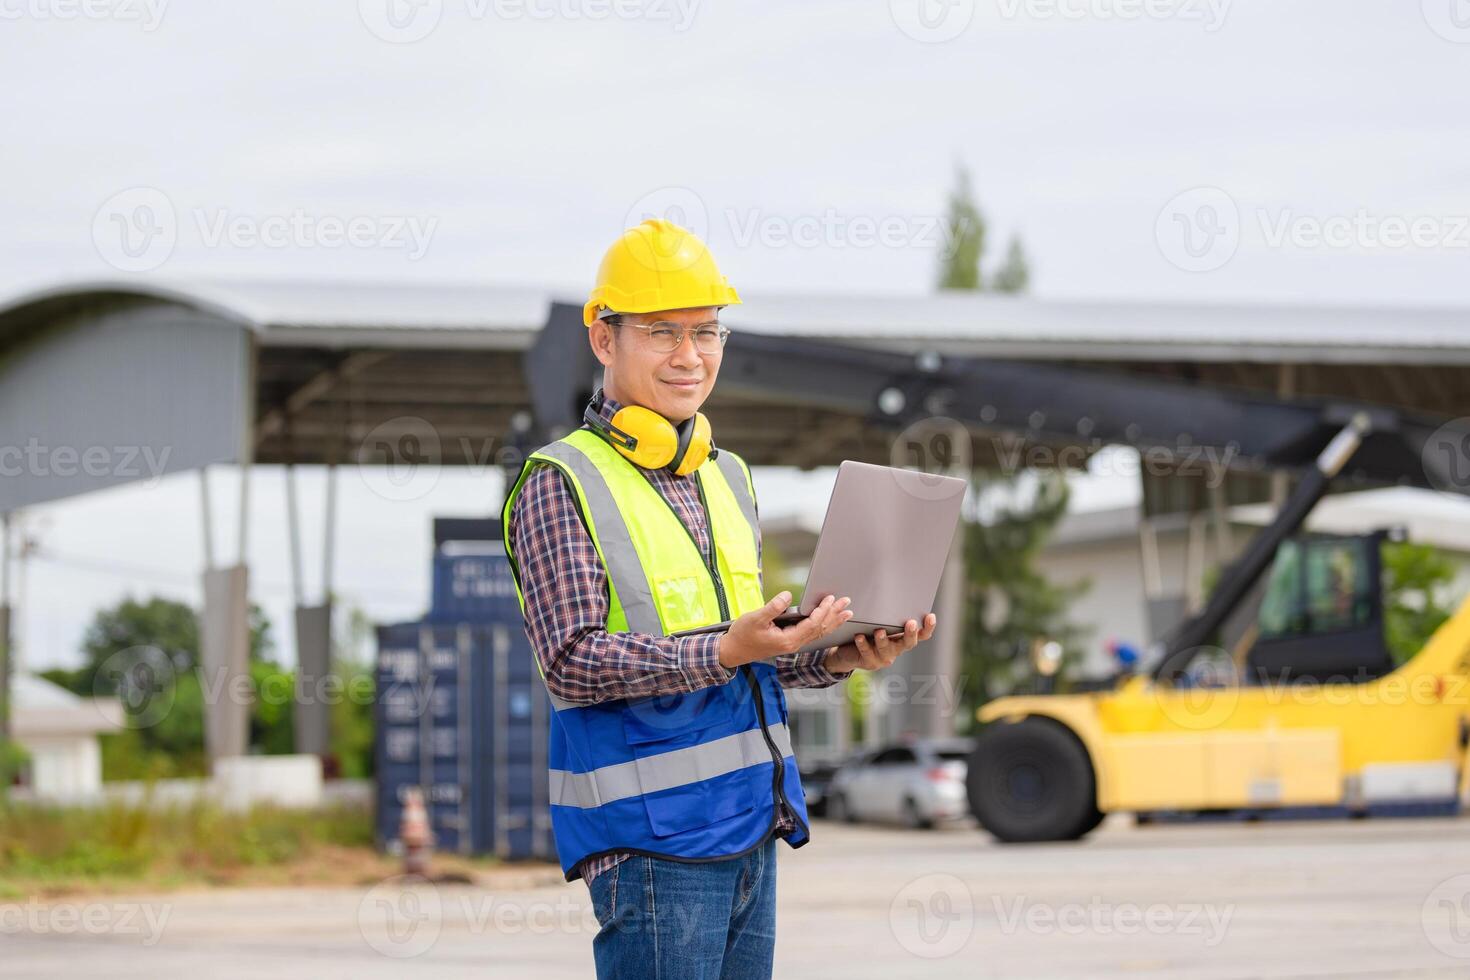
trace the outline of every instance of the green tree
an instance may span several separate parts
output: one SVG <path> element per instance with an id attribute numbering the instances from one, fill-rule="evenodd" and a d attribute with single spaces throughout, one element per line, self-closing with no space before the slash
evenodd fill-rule
<path id="1" fill-rule="evenodd" d="M 254 698 L 250 720 L 250 744 L 265 754 L 291 754 L 294 750 L 294 734 L 295 672 L 284 668 L 273 661 L 255 661 L 249 666 Z"/>
<path id="2" fill-rule="evenodd" d="M 373 713 L 375 676 L 373 666 L 376 637 L 373 621 L 358 606 L 343 603 L 341 624 L 335 629 L 334 672 L 341 679 L 343 695 L 332 707 L 330 748 L 342 778 L 368 778 L 375 773 L 374 734 L 375 728 Z"/>
<path id="3" fill-rule="evenodd" d="M 948 197 L 946 220 L 947 248 L 940 258 L 938 281 L 939 288 L 957 290 L 991 290 L 1003 293 L 1022 293 L 1028 288 L 1030 275 L 1029 265 L 1019 236 L 1012 236 L 1003 262 L 993 275 L 988 277 L 985 272 L 985 256 L 987 226 L 973 190 L 972 179 L 968 169 L 961 165 L 956 168 L 955 184 Z"/>
<path id="4" fill-rule="evenodd" d="M 0 740 L 0 807 L 7 802 L 10 787 L 18 777 L 25 772 L 29 759 L 28 755 L 18 742 L 11 739 Z"/>
<path id="5" fill-rule="evenodd" d="M 964 523 L 964 553 L 967 576 L 962 660 L 964 673 L 972 682 L 966 685 L 966 718 L 984 701 L 1022 686 L 1031 677 L 1030 649 L 1033 639 L 1044 636 L 1064 645 L 1064 668 L 1076 659 L 1085 632 L 1065 617 L 1070 604 L 1091 586 L 1085 582 L 1070 587 L 1053 584 L 1035 568 L 1035 559 L 1066 510 L 1069 494 L 1064 474 L 1051 471 L 1033 471 L 1007 476 L 978 470 L 972 477 L 972 509 Z"/>
<path id="6" fill-rule="evenodd" d="M 375 679 L 373 669 L 367 664 L 338 661 L 335 668 L 336 674 L 342 680 L 345 696 L 332 706 L 331 752 L 337 763 L 341 778 L 370 778 L 375 772 L 373 700 Z"/>
<path id="7" fill-rule="evenodd" d="M 198 615 L 189 605 L 172 600 L 154 597 L 141 602 L 131 598 L 124 600 L 115 607 L 98 611 L 84 634 L 82 645 L 83 665 L 75 669 L 56 668 L 43 672 L 42 676 L 82 696 L 110 696 L 116 694 L 116 678 L 105 671 L 99 680 L 98 674 L 111 658 L 122 651 L 150 646 L 164 654 L 175 674 L 196 673 L 200 660 L 200 639 Z M 252 604 L 249 612 L 251 661 L 268 661 L 275 650 L 272 624 L 260 606 Z"/>
<path id="8" fill-rule="evenodd" d="M 1002 293 L 1022 293 L 1027 289 L 1029 282 L 1029 267 L 1019 237 L 1013 236 L 1009 244 L 1004 262 L 992 279 L 991 287 L 994 291 Z"/>
<path id="9" fill-rule="evenodd" d="M 948 248 L 942 256 L 939 283 L 940 289 L 980 290 L 982 286 L 980 265 L 985 245 L 985 222 L 974 197 L 969 170 L 960 165 L 956 170 L 955 185 L 949 196 L 946 226 Z"/>
<path id="10" fill-rule="evenodd" d="M 147 709 L 136 727 L 102 737 L 103 772 L 106 779 L 189 776 L 202 774 L 206 767 L 204 740 L 205 693 L 200 681 L 200 636 L 197 613 L 186 604 L 156 596 L 145 600 L 125 599 L 115 607 L 99 610 L 85 633 L 82 645 L 83 665 L 75 670 L 53 669 L 41 675 L 83 697 L 119 695 L 118 654 L 148 648 L 159 652 L 160 688 L 151 695 L 167 708 Z M 251 675 L 256 684 L 279 668 L 269 660 L 275 649 L 270 619 L 258 605 L 250 606 Z M 280 751 L 282 714 L 257 698 L 252 717 L 252 743 Z M 284 745 L 290 743 L 290 710 L 285 711 Z"/>
<path id="11" fill-rule="evenodd" d="M 111 657 L 125 650 L 141 647 L 153 647 L 163 652 L 176 673 L 191 673 L 198 667 L 200 638 L 197 614 L 186 604 L 163 598 L 155 597 L 141 602 L 131 598 L 125 599 L 114 608 L 101 610 L 95 615 L 84 636 L 82 646 L 84 662 L 75 680 L 78 694 L 115 695 L 115 678 L 104 675 L 99 681 L 98 673 Z"/>

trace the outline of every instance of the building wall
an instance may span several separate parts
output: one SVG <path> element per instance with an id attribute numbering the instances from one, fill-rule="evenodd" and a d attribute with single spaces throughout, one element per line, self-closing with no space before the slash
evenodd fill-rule
<path id="1" fill-rule="evenodd" d="M 50 736 L 28 736 L 18 740 L 29 756 L 32 793 L 38 800 L 63 800 L 95 795 L 101 791 L 102 772 L 99 742 L 94 734 Z"/>
<path id="2" fill-rule="evenodd" d="M 1136 538 L 1045 549 L 1038 557 L 1037 568 L 1049 581 L 1059 585 L 1073 585 L 1091 579 L 1091 587 L 1072 603 L 1066 616 L 1070 621 L 1088 631 L 1082 642 L 1084 657 L 1079 671 L 1086 676 L 1105 673 L 1111 669 L 1112 658 L 1105 648 L 1109 640 L 1125 641 L 1138 646 L 1147 642 L 1147 620 L 1144 600 L 1142 566 L 1137 542 Z"/>
<path id="3" fill-rule="evenodd" d="M 1156 637 L 1151 635 L 1142 550 L 1137 532 L 1125 532 L 1104 539 L 1049 545 L 1038 556 L 1037 569 L 1053 583 L 1071 585 L 1090 579 L 1092 585 L 1069 607 L 1069 621 L 1089 631 L 1081 643 L 1084 653 L 1079 671 L 1084 677 L 1111 673 L 1116 663 L 1106 647 L 1110 641 L 1126 642 L 1142 652 Z M 1187 556 L 1189 535 L 1183 530 L 1162 531 L 1156 535 L 1162 596 L 1177 597 L 1199 587 L 1197 579 L 1220 561 L 1213 529 L 1205 529 L 1204 560 L 1192 566 Z M 1226 539 L 1231 558 L 1237 553 L 1247 536 L 1233 528 Z"/>

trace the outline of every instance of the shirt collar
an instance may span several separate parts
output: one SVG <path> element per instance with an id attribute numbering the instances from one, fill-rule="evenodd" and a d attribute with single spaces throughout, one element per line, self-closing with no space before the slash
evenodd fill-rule
<path id="1" fill-rule="evenodd" d="M 610 423 L 617 411 L 624 407 L 620 402 L 604 394 L 603 400 L 598 412 L 601 418 Z"/>

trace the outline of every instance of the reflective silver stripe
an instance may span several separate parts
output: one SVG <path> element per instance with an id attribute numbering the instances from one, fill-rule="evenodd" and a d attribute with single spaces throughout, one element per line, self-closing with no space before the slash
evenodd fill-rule
<path id="1" fill-rule="evenodd" d="M 582 773 L 553 769 L 549 771 L 551 804 L 583 808 L 593 808 L 615 801 L 701 781 L 773 760 L 759 727 L 702 744 L 603 767 Z M 770 725 L 769 731 L 784 757 L 791 754 L 789 733 L 783 723 Z"/>
<path id="2" fill-rule="evenodd" d="M 741 509 L 754 538 L 758 524 L 754 498 L 752 497 L 743 467 L 729 452 L 721 450 L 715 460 Z"/>
<path id="3" fill-rule="evenodd" d="M 554 458 L 568 467 L 580 482 L 597 534 L 606 568 L 615 588 L 631 631 L 662 636 L 664 632 L 647 578 L 631 539 L 625 520 L 596 464 L 585 453 L 568 443 L 559 440 L 544 447 L 538 453 Z"/>

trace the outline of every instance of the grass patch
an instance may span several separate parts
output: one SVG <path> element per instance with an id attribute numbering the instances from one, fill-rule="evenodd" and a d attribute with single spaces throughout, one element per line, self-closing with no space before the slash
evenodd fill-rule
<path id="1" fill-rule="evenodd" d="M 386 860 L 375 853 L 371 809 L 345 806 L 306 811 L 261 807 L 238 814 L 207 804 L 170 808 L 113 804 L 92 808 L 69 808 L 29 804 L 0 804 L 0 895 L 55 893 L 140 886 L 166 888 L 199 884 L 249 883 L 253 879 L 275 883 L 334 868 L 351 875 L 358 867 L 370 878 Z"/>

